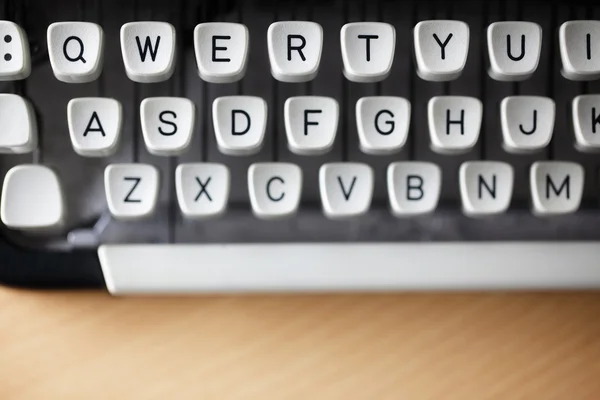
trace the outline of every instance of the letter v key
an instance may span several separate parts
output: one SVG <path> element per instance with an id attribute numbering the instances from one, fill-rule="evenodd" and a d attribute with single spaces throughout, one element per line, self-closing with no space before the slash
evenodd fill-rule
<path id="1" fill-rule="evenodd" d="M 369 165 L 361 163 L 347 162 L 342 162 L 338 163 L 329 163 L 322 165 L 319 171 L 319 185 L 323 209 L 326 216 L 330 218 L 343 218 L 359 216 L 365 213 L 369 210 L 372 198 L 374 185 L 374 171 Z"/>

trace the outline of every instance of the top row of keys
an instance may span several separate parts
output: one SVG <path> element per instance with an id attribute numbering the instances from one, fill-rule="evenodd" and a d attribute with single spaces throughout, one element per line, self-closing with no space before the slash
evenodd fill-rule
<path id="1" fill-rule="evenodd" d="M 47 40 L 50 63 L 57 79 L 70 83 L 90 82 L 98 78 L 102 69 L 104 41 L 103 29 L 98 25 L 88 22 L 56 22 L 47 27 Z M 465 22 L 449 20 L 420 21 L 414 28 L 414 51 L 418 75 L 426 81 L 448 81 L 459 78 L 468 59 L 470 36 L 469 26 Z M 272 74 L 275 79 L 285 82 L 303 82 L 312 80 L 318 73 L 323 47 L 323 29 L 318 23 L 305 21 L 283 21 L 270 24 L 267 34 L 267 44 Z M 121 50 L 127 76 L 135 82 L 157 82 L 169 79 L 173 73 L 175 64 L 176 35 L 174 26 L 165 22 L 132 22 L 122 25 L 120 33 Z M 234 82 L 244 77 L 249 51 L 249 32 L 245 25 L 235 23 L 214 22 L 198 24 L 194 31 L 194 47 L 199 76 L 206 81 L 216 83 Z M 374 82 L 383 80 L 389 75 L 393 62 L 396 43 L 396 34 L 393 25 L 379 22 L 356 22 L 343 25 L 340 34 L 343 72 L 347 79 L 357 82 Z M 487 29 L 487 45 L 490 63 L 489 74 L 494 80 L 515 81 L 527 79 L 535 72 L 539 63 L 542 44 L 542 29 L 537 23 L 520 21 L 493 22 Z M 591 80 L 600 78 L 600 21 L 580 20 L 564 22 L 559 29 L 559 43 L 563 76 L 572 80 Z M 19 26 L 9 21 L 0 21 L 0 53 L 5 61 L 0 60 L 0 80 L 26 79 L 30 72 L 30 58 L 27 36 Z"/>

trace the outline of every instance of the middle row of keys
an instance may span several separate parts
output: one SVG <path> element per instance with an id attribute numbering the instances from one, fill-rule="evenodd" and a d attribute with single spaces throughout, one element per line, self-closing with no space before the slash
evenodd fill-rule
<path id="1" fill-rule="evenodd" d="M 263 98 L 251 96 L 226 96 L 215 99 L 212 105 L 212 119 L 217 145 L 222 154 L 241 156 L 259 153 L 263 145 L 267 124 L 267 103 Z M 301 155 L 318 155 L 327 153 L 332 149 L 337 134 L 340 115 L 338 102 L 334 98 L 315 96 L 289 97 L 284 104 L 284 120 L 288 146 L 291 152 Z M 121 104 L 114 98 L 72 98 L 67 107 L 67 117 L 70 136 L 75 151 L 82 156 L 102 157 L 114 154 L 117 150 L 121 134 L 123 115 Z M 406 98 L 387 96 L 372 96 L 360 98 L 356 104 L 356 123 L 360 147 L 364 153 L 375 155 L 393 154 L 401 150 L 407 141 L 411 116 L 411 104 Z M 142 100 L 140 108 L 141 129 L 149 153 L 161 156 L 173 156 L 181 154 L 189 148 L 195 128 L 196 109 L 192 100 L 176 97 L 153 97 Z M 483 105 L 479 99 L 462 96 L 440 96 L 431 98 L 427 106 L 430 146 L 434 151 L 444 154 L 456 154 L 468 152 L 478 143 L 483 116 Z M 537 96 L 512 96 L 504 99 L 500 105 L 500 118 L 504 149 L 513 153 L 530 153 L 542 150 L 550 143 L 553 134 L 556 108 L 553 99 Z M 33 110 L 28 101 L 16 94 L 0 94 L 0 120 L 4 134 L 0 139 L 0 153 L 25 153 L 33 151 L 37 146 L 37 132 Z M 572 104 L 573 126 L 575 147 L 581 151 L 596 151 L 600 149 L 600 135 L 596 134 L 600 126 L 600 95 L 582 95 L 574 98 Z"/>

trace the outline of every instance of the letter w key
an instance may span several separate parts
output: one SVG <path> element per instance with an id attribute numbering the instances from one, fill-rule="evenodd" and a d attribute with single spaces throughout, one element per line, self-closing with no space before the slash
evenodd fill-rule
<path id="1" fill-rule="evenodd" d="M 175 63 L 176 36 L 174 27 L 168 22 L 134 22 L 125 24 L 121 29 L 121 45 L 123 58 L 127 75 L 133 81 L 146 83 L 163 81 L 169 79 L 173 74 Z"/>

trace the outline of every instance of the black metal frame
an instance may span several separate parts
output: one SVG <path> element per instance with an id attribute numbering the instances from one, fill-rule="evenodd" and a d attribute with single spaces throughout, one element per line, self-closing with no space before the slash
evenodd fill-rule
<path id="1" fill-rule="evenodd" d="M 65 252 L 53 252 L 24 248 L 9 242 L 5 236 L 0 231 L 0 284 L 16 287 L 42 289 L 76 289 L 105 288 L 105 282 L 96 252 L 92 250 Z"/>

